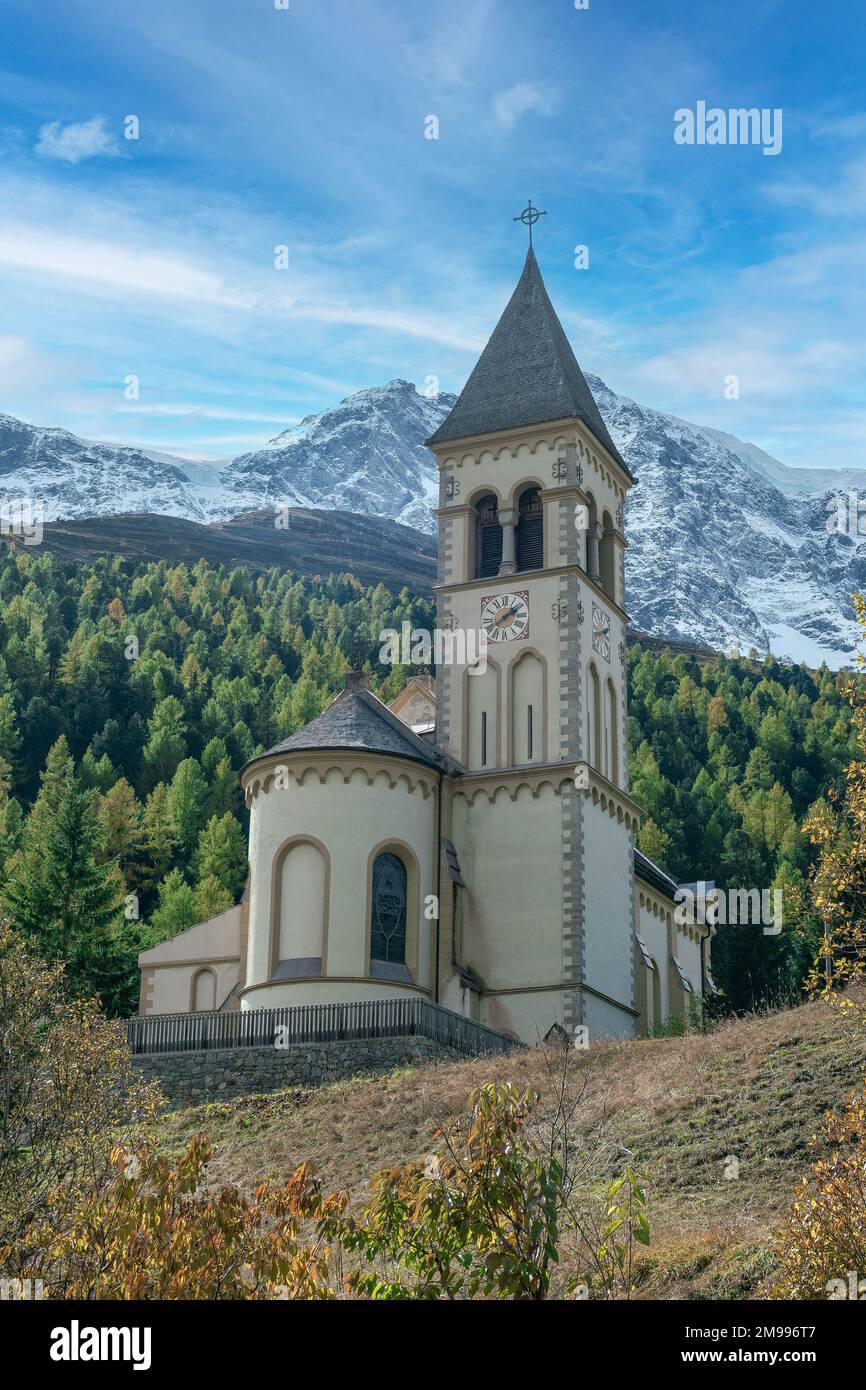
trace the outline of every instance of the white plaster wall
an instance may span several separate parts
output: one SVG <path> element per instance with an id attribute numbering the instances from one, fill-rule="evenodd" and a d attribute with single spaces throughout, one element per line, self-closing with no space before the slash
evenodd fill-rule
<path id="1" fill-rule="evenodd" d="M 538 656 L 530 650 L 517 660 L 513 668 L 512 699 L 511 762 L 516 765 L 532 762 L 545 762 L 547 758 L 543 737 L 544 699 L 543 665 Z M 529 742 L 529 721 L 528 712 L 532 709 L 532 747 L 530 753 Z"/>
<path id="2" fill-rule="evenodd" d="M 153 971 L 153 983 L 151 991 L 151 1002 L 147 1008 L 146 1015 L 190 1012 L 192 979 L 197 970 L 205 966 L 215 972 L 217 981 L 216 994 L 216 1008 L 220 1006 L 232 989 L 237 985 L 239 977 L 239 960 L 215 963 L 204 960 L 187 965 L 180 965 L 158 968 Z"/>
<path id="3" fill-rule="evenodd" d="M 214 958 L 237 955 L 240 949 L 241 907 L 237 905 L 215 917 L 188 929 L 139 954 L 139 964 L 143 967 L 153 964 L 196 960 L 203 961 Z"/>
<path id="4" fill-rule="evenodd" d="M 583 1000 L 583 1017 L 587 1028 L 590 1045 L 605 1037 L 630 1038 L 635 1035 L 636 1018 L 584 991 Z"/>
<path id="5" fill-rule="evenodd" d="M 550 990 L 483 997 L 481 1021 L 501 1032 L 517 1036 L 531 1046 L 537 1045 L 555 1023 L 564 1024 L 565 1010 L 565 994 L 559 990 Z"/>
<path id="6" fill-rule="evenodd" d="M 327 897 L 327 862 L 321 851 L 313 844 L 301 841 L 293 845 L 283 859 L 280 871 L 280 911 L 278 960 L 323 956 L 326 925 L 324 920 Z"/>
<path id="7" fill-rule="evenodd" d="M 487 676 L 467 674 L 465 667 L 451 666 L 444 669 L 444 677 L 450 688 L 450 750 L 459 761 L 468 758 L 468 766 L 474 770 L 479 769 L 477 721 L 473 723 L 470 740 L 464 733 L 468 712 L 464 707 L 464 698 L 469 703 L 471 685 L 480 680 L 487 693 L 494 669 L 499 671 L 499 727 L 488 713 L 488 767 L 511 766 L 513 712 L 508 708 L 512 665 L 530 650 L 545 660 L 547 672 L 543 727 L 538 710 L 539 725 L 534 732 L 534 761 L 555 761 L 559 756 L 560 691 L 559 686 L 560 627 L 551 610 L 559 598 L 559 577 L 528 574 L 495 577 L 464 591 L 452 594 L 450 611 L 454 625 L 468 631 L 479 632 L 482 598 L 512 592 L 528 592 L 530 615 L 526 638 L 489 644 L 487 649 L 489 660 Z M 472 698 L 473 709 L 481 708 L 477 698 Z M 498 746 L 498 763 L 493 751 Z"/>
<path id="8" fill-rule="evenodd" d="M 526 784 L 517 786 L 515 800 L 507 789 L 498 791 L 492 804 L 485 793 L 478 794 L 471 809 L 463 793 L 456 794 L 453 804 L 453 837 L 458 847 L 465 880 L 463 962 L 477 970 L 489 989 L 560 984 L 562 977 L 562 845 L 560 797 L 550 784 L 543 784 L 536 798 Z"/>
<path id="9" fill-rule="evenodd" d="M 625 733 L 625 666 L 620 657 L 620 645 L 625 643 L 625 627 L 604 595 L 596 595 L 584 581 L 582 586 L 583 620 L 581 631 L 581 647 L 584 669 L 583 678 L 584 704 L 581 726 L 584 753 L 586 757 L 587 722 L 590 686 L 589 669 L 591 662 L 598 673 L 600 705 L 600 747 L 597 759 L 593 760 L 593 765 L 619 787 L 627 790 L 628 784 Z M 605 657 L 593 648 L 593 602 L 610 618 L 609 657 Z M 616 699 L 616 720 L 617 774 L 616 779 L 605 755 L 610 733 L 610 705 L 605 693 L 608 679 L 612 681 Z"/>
<path id="10" fill-rule="evenodd" d="M 436 891 L 434 852 L 436 796 L 432 793 L 425 797 L 420 786 L 409 789 L 415 773 L 398 775 L 396 786 L 391 787 L 392 774 L 377 769 L 376 759 L 360 760 L 347 783 L 341 770 L 332 767 L 320 783 L 318 772 L 304 765 L 297 756 L 286 764 L 303 775 L 302 785 L 292 775 L 289 786 L 282 789 L 272 782 L 268 790 L 256 793 L 251 806 L 250 855 L 252 866 L 247 984 L 251 986 L 269 981 L 269 942 L 272 876 L 275 856 L 293 836 L 313 837 L 326 847 L 330 860 L 330 888 L 326 946 L 322 973 L 331 976 L 369 977 L 366 952 L 368 860 L 372 851 L 387 842 L 410 846 L 418 863 L 420 891 L 417 904 L 419 941 L 419 984 L 429 989 L 432 983 L 432 950 L 434 922 L 424 919 L 424 898 Z M 254 995 L 244 995 L 245 1007 L 265 1007 Z M 373 997 L 366 986 L 356 986 L 352 998 Z M 375 780 L 368 786 L 368 769 Z"/>
<path id="11" fill-rule="evenodd" d="M 585 900 L 584 946 L 584 979 L 592 988 L 633 1009 L 632 954 L 633 948 L 631 894 L 632 876 L 632 857 L 627 827 L 586 796 L 583 805 Z"/>
<path id="12" fill-rule="evenodd" d="M 638 931 L 657 964 L 660 980 L 662 1019 L 666 1019 L 670 1014 L 669 993 L 669 975 L 667 929 L 664 918 L 654 915 L 651 908 L 645 906 L 638 906 Z M 636 892 L 640 891 L 639 882 L 636 886 Z M 660 1021 L 654 1020 L 656 1024 Z"/>
<path id="13" fill-rule="evenodd" d="M 692 985 L 696 997 L 700 998 L 701 988 L 701 965 L 700 944 L 678 931 L 677 938 L 677 955 Z"/>
<path id="14" fill-rule="evenodd" d="M 191 1006 L 191 981 L 196 969 L 204 965 L 213 968 L 217 977 L 216 1000 L 218 1008 L 238 982 L 240 970 L 241 928 L 242 907 L 238 905 L 217 916 L 180 933 L 140 954 L 139 967 L 142 972 L 143 995 L 140 1014 L 188 1012 Z"/>

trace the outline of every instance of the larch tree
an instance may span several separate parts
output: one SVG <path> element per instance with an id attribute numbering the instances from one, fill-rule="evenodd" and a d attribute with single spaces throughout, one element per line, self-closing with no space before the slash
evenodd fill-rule
<path id="1" fill-rule="evenodd" d="M 247 848 L 240 825 L 232 813 L 226 813 L 220 817 L 213 816 L 201 834 L 194 861 L 197 877 L 200 882 L 210 877 L 232 894 L 235 901 L 240 894 L 248 873 Z"/>

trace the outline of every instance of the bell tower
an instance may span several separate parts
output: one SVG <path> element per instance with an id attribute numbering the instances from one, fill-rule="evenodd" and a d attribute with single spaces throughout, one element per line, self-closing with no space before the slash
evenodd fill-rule
<path id="1" fill-rule="evenodd" d="M 640 812 L 628 796 L 626 731 L 623 503 L 634 478 L 611 438 L 547 293 L 531 243 L 518 284 L 452 411 L 428 442 L 440 473 L 438 623 L 445 634 L 445 657 L 437 673 L 437 744 L 463 771 L 453 779 L 444 833 L 457 847 L 464 882 L 443 914 L 443 933 L 451 939 L 451 967 L 469 970 L 484 982 L 477 1007 L 483 1020 L 531 1040 L 554 1024 L 629 1035 L 634 1021 L 632 835 Z M 452 657 L 472 650 L 481 632 L 487 644 L 477 669 Z"/>

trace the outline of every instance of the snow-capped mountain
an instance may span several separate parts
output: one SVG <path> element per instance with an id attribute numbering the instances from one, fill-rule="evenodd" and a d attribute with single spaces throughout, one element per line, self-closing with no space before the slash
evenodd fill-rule
<path id="1" fill-rule="evenodd" d="M 155 512 L 197 520 L 208 519 L 201 497 L 202 485 L 192 483 L 183 460 L 148 452 L 139 448 L 86 441 L 63 429 L 34 427 L 8 415 L 0 414 L 0 503 L 23 498 L 42 499 L 45 521 L 131 512 Z"/>
<path id="2" fill-rule="evenodd" d="M 433 398 L 420 394 L 411 382 L 398 380 L 353 394 L 332 410 L 306 417 L 300 424 L 281 433 L 268 448 L 236 457 L 221 475 L 227 516 L 267 504 L 338 508 L 387 517 L 429 532 L 435 527 L 430 509 L 438 504 L 438 486 L 432 457 L 424 444 L 457 399 L 444 392 Z"/>
<path id="3" fill-rule="evenodd" d="M 717 647 L 771 650 L 781 657 L 837 666 L 851 662 L 854 647 L 850 594 L 866 586 L 866 538 L 827 531 L 832 498 L 866 492 L 866 471 L 790 469 L 756 447 L 722 431 L 694 425 L 616 395 L 598 377 L 586 376 L 613 439 L 639 480 L 630 497 L 627 512 L 627 595 L 632 622 L 643 631 Z M 453 395 L 424 396 L 409 382 L 398 380 L 354 394 L 335 407 L 279 434 L 269 447 L 239 456 L 218 468 L 136 448 L 90 443 L 62 430 L 37 428 L 0 414 L 0 500 L 43 497 L 46 521 L 147 511 L 199 521 L 219 521 L 264 507 L 299 506 L 341 510 L 389 518 L 431 534 L 437 493 L 435 464 L 423 444 L 455 403 Z"/>
<path id="4" fill-rule="evenodd" d="M 615 395 L 597 376 L 586 376 L 613 439 L 638 479 L 627 504 L 627 602 L 634 624 L 647 632 L 698 641 L 715 648 L 754 646 L 792 660 L 835 667 L 851 662 L 855 648 L 850 594 L 866 587 L 866 536 L 852 537 L 829 528 L 835 500 L 854 492 L 866 498 L 866 471 L 789 469 L 757 447 L 718 430 L 697 426 Z"/>
<path id="5" fill-rule="evenodd" d="M 850 594 L 866 584 L 866 541 L 828 533 L 829 499 L 866 488 L 866 471 L 790 469 L 754 445 L 718 430 L 694 425 L 616 395 L 600 378 L 586 376 L 612 437 L 638 479 L 627 509 L 627 587 L 629 610 L 636 626 L 654 634 L 696 641 L 712 647 L 770 650 L 785 658 L 837 666 L 849 662 L 854 649 Z M 270 448 L 231 461 L 221 479 L 234 496 L 233 511 L 251 506 L 256 498 L 385 515 L 430 532 L 436 524 L 428 508 L 435 504 L 437 474 L 423 442 L 451 409 L 455 397 L 422 398 L 409 382 L 398 381 L 360 393 L 278 437 Z"/>

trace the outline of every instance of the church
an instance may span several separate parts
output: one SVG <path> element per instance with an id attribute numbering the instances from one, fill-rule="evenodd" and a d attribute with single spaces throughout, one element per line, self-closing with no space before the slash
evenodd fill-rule
<path id="1" fill-rule="evenodd" d="M 421 996 L 532 1045 L 556 1027 L 584 1039 L 648 1035 L 674 1019 L 688 1023 L 711 988 L 709 923 L 677 912 L 677 884 L 636 848 L 642 810 L 629 794 L 626 700 L 625 500 L 635 480 L 606 427 L 554 309 L 531 245 L 517 286 L 454 407 L 427 443 L 439 471 L 437 629 L 449 637 L 434 682 L 418 674 L 388 707 L 373 695 L 358 672 L 316 719 L 243 767 L 240 777 L 250 815 L 248 886 L 239 905 L 142 953 L 140 1015 L 265 1008 Z M 467 634 L 480 637 L 480 659 L 458 659 Z"/>

